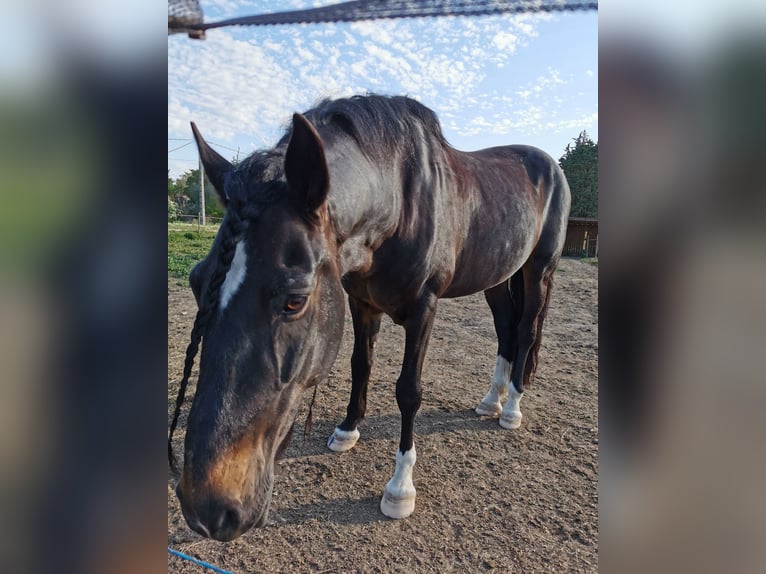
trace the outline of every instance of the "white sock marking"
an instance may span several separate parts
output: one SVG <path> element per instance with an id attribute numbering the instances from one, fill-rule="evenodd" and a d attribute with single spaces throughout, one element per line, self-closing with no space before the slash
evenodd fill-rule
<path id="1" fill-rule="evenodd" d="M 500 415 L 499 422 L 500 426 L 507 429 L 512 429 L 519 428 L 523 417 L 520 408 L 520 401 L 523 395 L 524 394 L 518 392 L 512 384 L 509 387 L 509 397 Z"/>
<path id="2" fill-rule="evenodd" d="M 417 459 L 416 454 L 416 450 L 414 446 L 411 449 L 403 453 L 397 449 L 396 458 L 396 468 L 393 476 L 386 486 L 387 493 L 396 498 L 407 498 L 415 496 L 415 489 L 412 480 L 412 472 Z"/>
<path id="3" fill-rule="evenodd" d="M 220 308 L 222 312 L 225 309 L 232 297 L 236 293 L 243 282 L 246 274 L 246 257 L 244 241 L 241 240 L 237 243 L 234 256 L 221 288 L 220 301 Z"/>
<path id="4" fill-rule="evenodd" d="M 413 513 L 415 507 L 416 493 L 412 480 L 412 473 L 416 460 L 416 452 L 414 446 L 406 452 L 397 451 L 396 458 L 396 469 L 394 475 L 387 484 L 380 505 L 382 513 L 390 518 L 399 519 L 405 518 Z"/>
<path id="5" fill-rule="evenodd" d="M 509 385 L 509 397 L 503 409 L 503 416 L 508 417 L 517 418 L 521 418 L 520 401 L 524 393 L 519 393 L 513 385 Z"/>
<path id="6" fill-rule="evenodd" d="M 496 359 L 496 363 L 493 375 L 493 381 L 490 393 L 494 393 L 498 396 L 494 397 L 496 401 L 502 401 L 507 394 L 511 379 L 512 364 L 499 354 Z"/>
<path id="7" fill-rule="evenodd" d="M 493 375 L 493 381 L 488 392 L 482 400 L 476 411 L 479 415 L 486 416 L 498 416 L 502 409 L 502 403 L 506 398 L 510 384 L 512 364 L 499 354 L 496 359 L 496 363 Z"/>

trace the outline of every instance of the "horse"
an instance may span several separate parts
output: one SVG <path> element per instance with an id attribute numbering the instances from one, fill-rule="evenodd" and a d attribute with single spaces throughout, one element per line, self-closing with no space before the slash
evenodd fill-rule
<path id="1" fill-rule="evenodd" d="M 203 536 L 226 541 L 268 522 L 275 463 L 289 440 L 302 396 L 326 377 L 336 357 L 342 337 L 346 296 L 354 328 L 350 398 L 344 420 L 335 428 L 326 445 L 334 452 L 351 450 L 361 435 L 357 427 L 364 416 L 375 342 L 384 312 L 406 331 L 402 371 L 395 385 L 402 426 L 393 476 L 384 489 L 379 509 L 389 518 L 405 518 L 415 510 L 416 491 L 411 477 L 417 459 L 412 426 L 422 398 L 421 371 L 439 299 L 459 297 L 483 291 L 493 317 L 498 343 L 496 362 L 489 390 L 475 409 L 478 415 L 497 417 L 502 428 L 517 429 L 523 420 L 519 402 L 535 374 L 544 321 L 563 244 L 571 200 L 566 177 L 548 154 L 531 146 L 515 145 L 463 152 L 448 145 L 435 112 L 409 97 L 370 95 L 323 101 L 303 114 L 296 113 L 273 150 L 257 151 L 235 166 L 206 144 L 195 124 L 191 124 L 203 167 L 226 213 L 208 256 L 193 268 L 189 279 L 198 307 L 168 442 L 168 452 L 173 466 L 172 436 L 197 350 L 203 340 L 197 388 L 188 417 L 183 464 L 176 491 L 187 524 Z"/>

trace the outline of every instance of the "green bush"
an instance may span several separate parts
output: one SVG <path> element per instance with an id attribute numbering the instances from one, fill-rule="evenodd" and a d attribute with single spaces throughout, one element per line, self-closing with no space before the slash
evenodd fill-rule
<path id="1" fill-rule="evenodd" d="M 176 221 L 178 217 L 178 207 L 176 203 L 168 196 L 168 221 Z"/>

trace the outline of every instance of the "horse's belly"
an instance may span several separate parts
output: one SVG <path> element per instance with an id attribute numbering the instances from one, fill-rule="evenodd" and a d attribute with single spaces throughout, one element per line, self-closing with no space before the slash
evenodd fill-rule
<path id="1" fill-rule="evenodd" d="M 455 298 L 470 295 L 490 288 L 509 279 L 517 269 L 507 269 L 505 272 L 486 276 L 481 278 L 475 277 L 458 278 L 458 281 L 453 281 L 441 296 L 443 298 Z"/>
<path id="2" fill-rule="evenodd" d="M 529 257 L 533 248 L 532 241 L 517 242 L 510 239 L 486 250 L 472 249 L 464 249 L 457 261 L 452 281 L 440 297 L 449 298 L 465 296 L 485 290 L 509 279 L 515 272 L 519 270 Z"/>

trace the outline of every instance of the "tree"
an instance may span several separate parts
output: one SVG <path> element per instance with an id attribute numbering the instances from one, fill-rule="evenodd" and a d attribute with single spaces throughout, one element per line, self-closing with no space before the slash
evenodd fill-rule
<path id="1" fill-rule="evenodd" d="M 171 200 L 175 207 L 175 218 L 179 215 L 199 215 L 200 207 L 200 176 L 199 169 L 192 169 L 187 171 L 176 179 L 172 179 L 168 170 L 169 220 L 173 209 L 170 204 Z M 214 189 L 206 175 L 205 177 L 205 210 L 207 216 L 223 218 L 225 210 L 221 206 Z M 235 167 L 240 161 L 238 156 L 230 161 Z"/>
<path id="2" fill-rule="evenodd" d="M 179 213 L 186 215 L 198 215 L 200 208 L 199 195 L 200 197 L 200 178 L 198 169 L 193 169 L 186 172 L 175 180 L 168 179 L 168 194 L 178 207 Z M 215 193 L 213 186 L 206 177 L 205 182 L 205 193 L 206 215 L 214 217 L 223 217 L 224 211 L 221 207 Z"/>
<path id="3" fill-rule="evenodd" d="M 568 144 L 563 155 L 558 162 L 566 176 L 572 195 L 571 217 L 598 217 L 598 144 L 591 140 L 586 131 L 582 131 L 577 138 L 573 139 L 574 145 Z"/>

